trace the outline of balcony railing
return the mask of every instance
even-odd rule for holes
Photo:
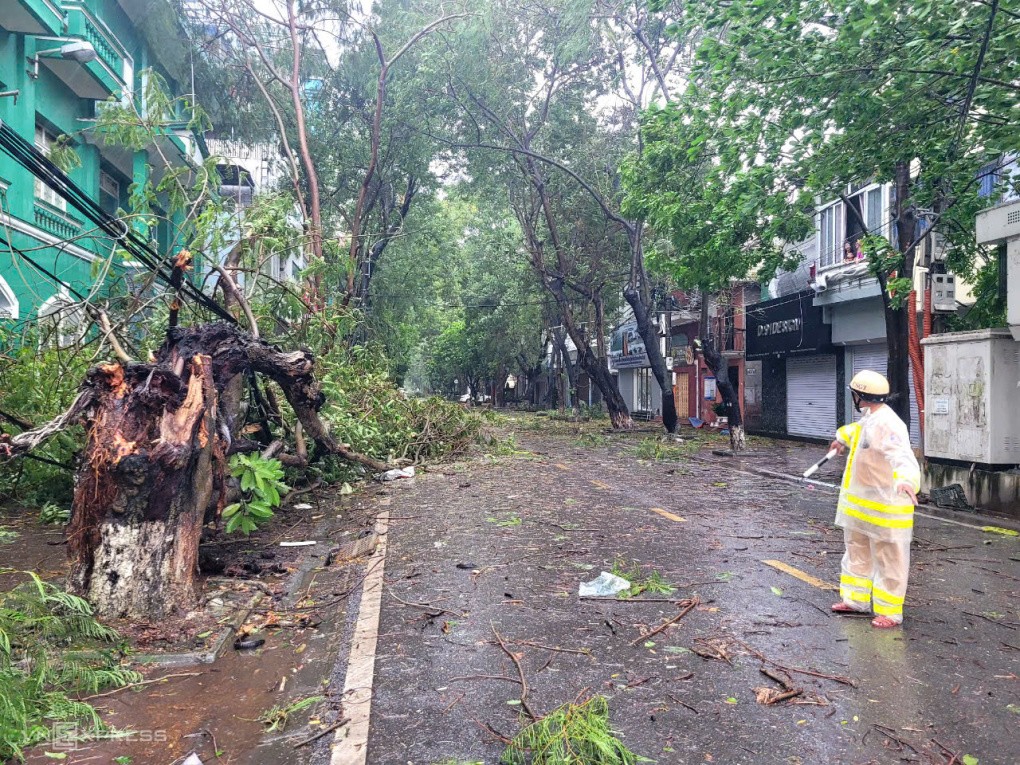
[[[83,226],[83,222],[65,214],[52,209],[37,201],[33,207],[35,224],[40,228],[63,239],[71,239],[79,234]]]
[[[101,24],[84,6],[73,4],[65,5],[68,16],[68,33],[72,36],[80,37],[93,45],[100,59],[118,79],[122,81],[124,76],[124,61],[123,48],[112,34],[105,29]]]

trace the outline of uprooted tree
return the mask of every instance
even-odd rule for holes
[[[331,453],[379,472],[391,465],[354,452],[331,437],[318,412],[326,401],[314,373],[314,357],[307,351],[283,351],[226,322],[170,329],[153,363],[114,362],[90,369],[72,406],[45,426],[16,435],[0,437],[0,449],[11,454],[25,453],[58,432],[79,423],[85,427],[85,445],[76,466],[71,520],[68,530],[68,550],[71,561],[70,589],[88,599],[105,617],[159,618],[194,605],[197,597],[198,551],[206,511],[211,505],[221,510],[226,502],[226,459],[231,452],[259,447],[233,439],[223,395],[238,377],[259,386],[258,375],[279,385],[303,429],[322,453]],[[296,462],[307,460],[299,437]]]

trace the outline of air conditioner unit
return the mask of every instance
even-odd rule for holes
[[[811,284],[811,287],[815,293],[821,293],[828,290],[828,275],[823,273],[824,274],[817,274],[814,280]]]

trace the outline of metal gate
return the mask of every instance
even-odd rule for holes
[[[787,433],[791,435],[822,438],[834,437],[837,425],[836,410],[836,357],[832,353],[808,357],[787,359]]]
[[[884,343],[852,347],[851,378],[861,370],[868,369],[886,375],[888,363],[888,346]],[[910,439],[913,446],[920,446],[920,434],[919,413],[913,389],[913,367],[912,362],[908,362],[908,391],[910,406]],[[859,419],[859,414],[852,412],[853,419]]]
[[[674,399],[678,418],[686,419],[691,416],[690,409],[690,400],[689,392],[690,376],[688,372],[675,372]]]

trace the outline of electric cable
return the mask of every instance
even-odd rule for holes
[[[72,205],[91,222],[117,242],[136,260],[152,272],[167,286],[173,286],[166,261],[151,244],[121,221],[107,213],[36,147],[11,129],[8,125],[0,121],[0,147],[43,183]],[[220,318],[235,324],[237,320],[227,311],[189,281],[184,281],[179,290]]]

